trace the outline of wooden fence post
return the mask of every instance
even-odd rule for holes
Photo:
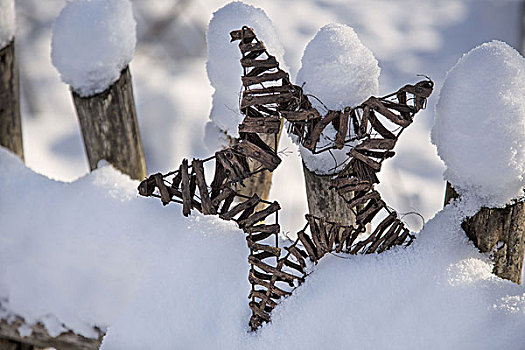
[[[521,276],[525,249],[525,202],[517,202],[506,206],[503,208],[489,208],[483,207],[473,216],[465,219],[461,225],[466,234],[469,238],[482,253],[491,253],[491,257],[494,262],[493,273],[502,278],[521,284],[522,280]],[[460,197],[447,181],[447,186],[445,198],[445,205],[449,203],[452,198]]]
[[[306,190],[309,212],[312,215],[319,217],[324,217],[326,220],[339,223],[339,224],[349,226],[355,224],[355,216],[353,212],[349,210],[348,206],[344,200],[332,186],[331,179],[337,174],[329,175],[321,175],[309,170],[303,161],[303,171],[305,179]]]
[[[80,124],[86,152],[91,170],[96,169],[99,161],[105,159],[123,173],[127,174],[133,179],[141,180],[145,178],[147,174],[145,159],[137,119],[132,86],[131,75],[128,66],[122,71],[119,79],[103,92],[87,97],[82,97],[73,91],[72,95]]]
[[[0,50],[0,145],[8,149],[17,155],[23,160],[24,158],[20,110],[19,91],[19,81],[18,70],[15,53],[15,42],[13,38],[8,45]]]

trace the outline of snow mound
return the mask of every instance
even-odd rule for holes
[[[512,199],[523,195],[525,164],[525,59],[514,49],[504,42],[493,41],[478,46],[463,56],[448,73],[442,88],[435,112],[435,122],[432,132],[432,141],[437,147],[438,153],[447,167],[443,175],[461,195],[476,198],[481,205],[492,207],[505,205]]]
[[[207,127],[205,139],[211,150],[218,137],[217,129],[222,130],[232,137],[239,137],[238,130],[238,125],[244,118],[239,109],[240,94],[242,89],[241,78],[243,71],[239,61],[241,57],[237,42],[231,44],[229,33],[233,30],[237,30],[245,26],[253,28],[259,40],[263,41],[270,55],[274,55],[280,64],[281,68],[286,69],[284,65],[284,50],[281,44],[276,30],[264,10],[241,2],[231,2],[215,12],[209,24],[207,35],[208,54],[207,69],[209,81],[215,90],[210,115],[210,119],[216,127]]]
[[[163,208],[157,200],[136,197],[136,183],[107,165],[72,183],[63,183],[50,180],[27,169],[17,157],[0,148],[0,220],[3,229],[0,238],[0,317],[5,317],[4,308],[23,317],[30,323],[41,321],[53,335],[66,331],[62,324],[85,336],[94,336],[91,327],[97,325],[107,330],[102,349],[307,349],[331,348],[380,349],[522,349],[525,342],[525,288],[491,275],[492,264],[468,241],[460,226],[463,218],[474,210],[462,201],[449,206],[428,222],[416,241],[408,248],[398,247],[380,255],[325,257],[297,290],[274,310],[271,322],[256,333],[248,333],[249,307],[248,250],[243,232],[232,223],[208,216],[194,215],[184,219],[179,205]]]
[[[307,45],[301,60],[302,65],[297,75],[296,84],[300,85],[304,84],[305,93],[314,95],[331,110],[340,110],[347,106],[353,107],[360,104],[369,97],[378,93],[378,80],[380,73],[378,62],[371,51],[362,44],[354,30],[349,26],[341,24],[329,24],[322,27]],[[323,108],[322,104],[315,99],[311,99],[315,108]]]
[[[13,38],[15,34],[15,15],[14,0],[0,0],[0,49],[4,48]]]
[[[362,44],[354,30],[350,27],[342,24],[329,24],[322,27],[307,45],[301,61],[302,65],[297,75],[296,84],[300,86],[304,84],[304,93],[314,95],[310,99],[312,105],[320,111],[333,110],[342,110],[345,106],[354,107],[362,103],[369,97],[378,93],[378,82],[380,71],[378,62],[371,51]],[[321,175],[332,174],[339,172],[344,161],[347,157],[348,147],[315,155],[300,145],[301,157],[309,170]],[[323,131],[318,144],[319,149],[335,140],[336,129],[330,126]]]
[[[62,80],[71,86],[72,90],[84,97],[93,95],[104,91],[119,78],[121,72],[130,62],[134,54],[136,42],[136,23],[133,17],[132,6],[130,0],[76,0],[68,2],[55,21],[53,28],[51,57],[53,64],[60,73]]]

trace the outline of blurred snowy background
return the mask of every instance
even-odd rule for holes
[[[437,84],[427,109],[417,115],[415,123],[404,133],[396,147],[397,157],[385,162],[380,190],[387,203],[401,212],[418,212],[427,220],[442,207],[444,188],[442,177],[443,167],[429,138],[435,104],[446,73],[465,52],[482,43],[495,39],[504,41],[521,50],[522,1],[487,0],[442,1],[406,0],[401,1],[383,0],[276,0],[246,1],[264,9],[275,24],[286,51],[285,59],[294,80],[304,48],[320,27],[333,21],[352,26],[362,42],[374,52],[381,68],[379,92],[383,95],[420,79],[417,74],[429,75]],[[137,25],[137,49],[131,66],[139,120],[149,173],[169,171],[179,164],[183,157],[205,157],[214,151],[206,149],[202,140],[211,105],[212,90],[206,74],[206,29],[213,12],[228,2],[221,0],[133,0]],[[57,180],[72,181],[87,173],[88,165],[83,149],[82,141],[68,86],[60,81],[58,73],[51,64],[50,51],[52,23],[65,4],[65,0],[16,0],[17,29],[16,38],[21,80],[24,145],[27,166],[40,173]],[[284,230],[293,232],[302,226],[306,205],[303,176],[296,146],[283,136],[280,147],[287,155],[276,172],[270,197],[280,202],[283,209],[281,224]],[[414,230],[419,230],[423,224],[417,216],[407,220]]]

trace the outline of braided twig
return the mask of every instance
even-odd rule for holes
[[[277,60],[268,53],[263,43],[259,41],[251,28],[244,27],[230,33],[232,41],[238,41],[242,57],[240,61],[244,71],[242,79],[243,92],[239,110],[246,116],[239,126],[240,140],[236,145],[217,152],[211,157],[203,160],[195,159],[190,163],[185,158],[178,170],[165,174],[155,174],[140,183],[138,190],[141,195],[159,197],[164,205],[173,202],[181,203],[183,215],[188,216],[193,208],[205,215],[217,215],[224,220],[234,220],[245,233],[250,253],[248,260],[251,266],[249,280],[252,286],[249,305],[252,311],[250,326],[253,331],[265,322],[270,322],[270,314],[281,298],[289,295],[306,277],[308,260],[316,264],[328,252],[355,254],[381,252],[395,245],[410,244],[414,237],[399,218],[396,212],[388,208],[373,186],[379,182],[376,174],[380,171],[382,162],[394,155],[393,148],[404,128],[411,124],[415,114],[426,106],[426,101],[434,86],[430,79],[403,87],[394,93],[380,98],[372,97],[356,108],[348,107],[341,111],[329,111],[324,117],[314,108],[300,87],[291,84],[288,74],[279,68]],[[298,239],[282,251],[278,246],[279,225],[278,220],[279,203],[264,201],[256,195],[249,197],[236,192],[236,184],[263,170],[274,171],[281,161],[276,150],[261,140],[258,134],[278,134],[282,116],[288,121],[290,132],[296,135],[303,146],[314,153],[318,153],[350,146],[346,167],[331,183],[357,217],[355,226],[346,226],[306,214],[307,224],[298,234]],[[331,124],[338,130],[333,144],[318,149],[319,139],[324,129]],[[367,226],[381,211],[385,217],[368,236],[363,238]],[[215,168],[213,179],[209,185],[204,176],[204,164],[213,161]],[[274,224],[264,223],[269,216],[275,216]],[[248,159],[258,165],[250,170]]]

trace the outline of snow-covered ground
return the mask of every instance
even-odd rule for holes
[[[15,311],[31,321],[42,320],[52,332],[61,331],[57,319],[89,337],[91,325],[109,326],[103,349],[184,348],[340,348],[521,349],[525,343],[525,296],[523,288],[493,276],[488,258],[477,253],[457,224],[476,207],[460,202],[438,213],[427,224],[412,247],[396,249],[379,256],[361,256],[344,259],[330,256],[323,259],[304,285],[274,311],[273,322],[256,334],[247,334],[248,307],[247,250],[242,232],[220,220],[196,215],[188,220],[182,217],[176,204],[163,208],[155,201],[136,197],[136,184],[108,166],[89,174],[70,94],[50,60],[51,24],[65,4],[65,0],[21,0],[16,2],[17,22],[16,41],[21,70],[24,140],[27,167],[0,149],[0,223],[0,300],[2,308]],[[362,42],[373,52],[380,65],[379,90],[380,96],[420,79],[416,74],[428,74],[437,84],[426,111],[418,114],[396,146],[397,157],[384,163],[379,189],[388,203],[401,213],[416,211],[429,220],[442,206],[444,187],[442,176],[444,168],[429,138],[435,104],[446,73],[464,53],[484,42],[498,38],[519,49],[520,1],[345,1],[263,0],[250,2],[264,9],[277,29],[291,75],[295,80],[305,46],[323,24],[337,22],[352,26]],[[210,113],[213,91],[206,73],[205,31],[213,12],[226,1],[137,1],[133,2],[137,27],[137,48],[131,64],[138,113],[149,173],[172,170],[184,157],[205,157],[211,153],[202,142]],[[276,171],[271,196],[282,205],[281,223],[285,232],[293,232],[302,226],[306,205],[298,149],[284,136],[281,146],[287,156]],[[414,230],[421,229],[420,219],[406,217]],[[171,18],[167,25],[151,26],[152,21]]]

